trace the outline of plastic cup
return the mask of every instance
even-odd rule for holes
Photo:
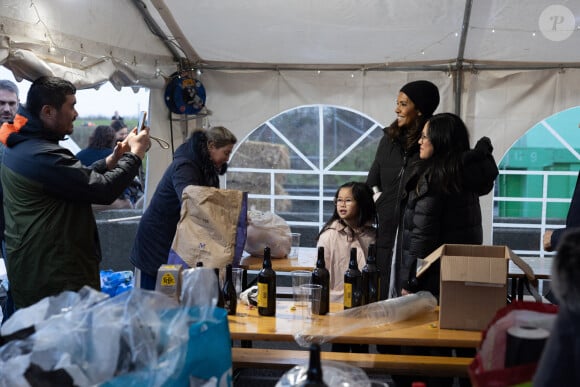
[[[296,270],[291,272],[292,284],[293,295],[294,305],[297,307],[302,307],[305,305],[304,302],[303,290],[302,290],[301,286],[310,283],[312,274],[310,271],[304,270]]]
[[[322,286],[318,284],[312,284],[310,283],[308,284],[301,285],[301,296],[303,300],[303,305],[302,312],[303,318],[307,319],[311,319],[313,314],[316,315],[320,314],[320,303],[322,290]]]
[[[297,259],[299,258],[300,246],[300,242],[301,234],[299,233],[291,233],[291,249],[288,255],[288,259]]]
[[[232,268],[232,275],[233,281],[237,296],[239,297],[240,294],[242,290],[243,272],[244,268]]]

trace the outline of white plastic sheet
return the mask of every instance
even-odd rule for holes
[[[433,311],[437,305],[437,301],[433,295],[428,292],[422,291],[417,293],[377,302],[332,314],[332,324],[326,325],[316,325],[308,326],[294,335],[296,342],[301,346],[305,347],[312,343],[322,344],[351,331],[367,328],[371,328],[383,324],[390,323],[390,324],[405,320],[417,315]]]

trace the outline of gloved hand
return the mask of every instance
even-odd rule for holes
[[[491,154],[493,151],[493,146],[490,139],[485,136],[478,140],[478,141],[475,146],[474,150],[475,150],[484,154]]]

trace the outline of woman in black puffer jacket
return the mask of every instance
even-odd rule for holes
[[[399,229],[403,231],[397,243],[396,277],[399,281],[397,289],[403,294],[426,290],[430,291],[435,297],[439,297],[440,263],[436,261],[419,279],[415,276],[418,259],[423,259],[442,244],[482,244],[482,221],[479,196],[489,192],[498,173],[497,167],[491,153],[493,149],[490,140],[485,137],[479,140],[474,150],[469,150],[469,139],[466,126],[458,116],[450,113],[442,113],[434,116],[426,123],[419,141],[420,147],[419,153],[420,159],[414,164],[409,178],[404,182],[406,206]],[[449,348],[423,348],[401,347],[402,354],[450,356],[453,351]],[[449,386],[453,384],[453,380],[449,378],[429,378],[425,380],[429,386]],[[421,376],[406,377],[396,376],[395,380],[398,386],[411,386],[411,380],[423,380]],[[474,349],[455,349],[459,356],[475,356]],[[469,380],[459,379],[460,386],[469,385]]]
[[[462,120],[456,115],[449,113],[442,113],[432,117],[425,126],[420,141],[420,158],[405,185],[407,200],[401,227],[402,235],[399,268],[400,288],[403,294],[420,290],[430,290],[437,298],[439,294],[439,265],[434,265],[418,282],[415,276],[417,259],[423,259],[442,244],[481,244],[483,239],[481,210],[478,197],[484,192],[489,192],[498,173],[496,164],[491,154],[492,148],[490,141],[485,137],[479,141],[474,150],[470,150],[468,130]]]

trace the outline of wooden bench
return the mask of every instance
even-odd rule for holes
[[[468,376],[468,365],[472,362],[473,358],[434,356],[428,356],[356,353],[322,352],[321,359],[340,362],[359,367],[368,371],[376,370],[392,374],[441,376]],[[256,368],[289,369],[296,365],[308,363],[309,352],[304,350],[288,350],[232,347],[233,368]]]

